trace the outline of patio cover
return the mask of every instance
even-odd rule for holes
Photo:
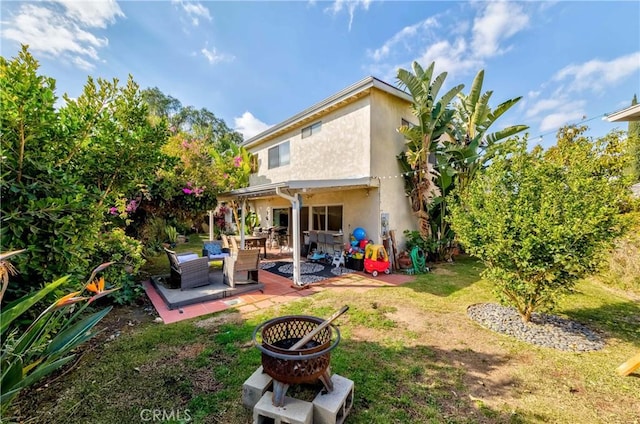
[[[293,238],[293,281],[296,286],[301,286],[300,279],[300,236],[299,211],[301,206],[300,193],[315,193],[329,191],[347,190],[363,188],[379,187],[380,182],[378,178],[368,177],[355,177],[357,178],[313,180],[297,180],[256,185],[219,194],[218,199],[223,201],[228,200],[237,200],[243,202],[241,223],[244,227],[244,214],[247,200],[277,196],[290,200],[292,206]],[[241,228],[241,245],[244,245],[244,228]]]

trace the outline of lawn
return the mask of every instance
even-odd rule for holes
[[[17,405],[24,421],[55,423],[140,423],[153,411],[162,411],[176,418],[197,423],[251,423],[251,414],[241,403],[242,382],[260,365],[260,354],[252,344],[252,332],[258,324],[275,316],[300,313],[327,317],[346,303],[351,309],[337,320],[343,339],[332,356],[332,371],[355,382],[354,404],[347,423],[636,423],[640,418],[640,379],[637,374],[622,378],[615,373],[616,367],[640,350],[640,304],[623,293],[589,280],[581,281],[575,294],[563,300],[556,314],[582,322],[606,337],[607,345],[603,351],[578,354],[533,346],[482,328],[466,316],[466,308],[473,303],[494,301],[489,284],[478,277],[482,266],[476,261],[465,257],[455,263],[440,265],[428,274],[416,276],[415,281],[399,287],[374,289],[364,293],[328,290],[256,315],[243,316],[233,311],[169,325],[153,322],[154,316],[141,308],[116,308],[106,321],[106,331],[87,347],[76,366],[49,380],[46,386],[26,392]],[[287,393],[305,397],[310,387],[292,387]]]

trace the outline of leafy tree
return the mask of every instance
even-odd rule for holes
[[[242,136],[237,132],[230,129],[223,120],[216,117],[215,114],[204,108],[198,110],[191,106],[183,106],[180,101],[163,93],[156,87],[141,91],[144,100],[149,106],[150,112],[154,115],[161,117],[166,118],[174,133],[184,132],[195,138],[203,139],[205,143],[213,145],[217,151],[221,152],[226,150],[232,145],[238,145],[243,141]]]
[[[520,140],[510,153],[503,151],[496,155],[489,166],[472,180],[464,192],[459,193],[461,202],[452,204],[450,219],[459,240],[469,253],[481,259],[486,266],[483,276],[494,283],[499,300],[515,306],[525,322],[529,321],[533,312],[540,309],[552,309],[560,295],[570,292],[578,279],[594,270],[599,261],[599,255],[613,238],[621,233],[620,211],[626,197],[625,182],[622,176],[624,163],[621,159],[622,137],[615,134],[593,141],[583,135],[587,127],[570,127],[559,130],[557,145],[545,151],[539,146],[528,153],[525,140]]]
[[[88,79],[82,94],[76,100],[64,96],[65,104],[56,111],[55,80],[37,74],[39,65],[25,46],[14,60],[0,59],[0,121],[2,128],[1,154],[4,158],[0,185],[2,217],[0,232],[3,249],[27,248],[27,253],[15,261],[20,272],[18,290],[28,290],[40,280],[51,281],[61,275],[69,274],[79,278],[96,254],[96,243],[104,230],[105,217],[133,214],[146,187],[155,178],[156,168],[162,167],[166,158],[159,150],[167,136],[166,124],[149,121],[146,105],[142,102],[138,88],[130,77],[125,87],[120,87],[117,80],[110,81]]]

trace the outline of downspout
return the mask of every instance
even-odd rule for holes
[[[299,195],[297,192],[292,196],[285,194],[280,191],[280,187],[276,187],[276,194],[281,197],[291,202],[292,210],[293,232],[293,282],[295,286],[304,286],[300,282],[300,231],[299,214],[300,204]]]

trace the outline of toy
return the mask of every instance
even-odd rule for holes
[[[360,227],[354,228],[353,235],[357,241],[361,241],[365,239],[366,237],[366,233],[364,229]]]
[[[373,277],[377,276],[379,272],[383,272],[386,274],[390,274],[390,264],[387,252],[383,245],[368,244],[365,249],[364,266],[365,271],[371,273]]]

